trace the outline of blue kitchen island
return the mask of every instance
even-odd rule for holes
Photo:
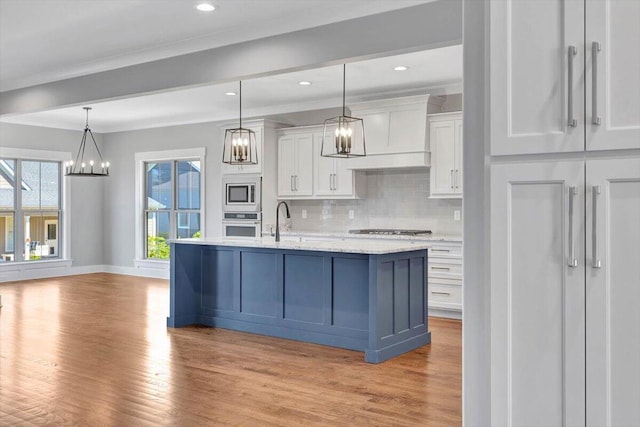
[[[378,363],[430,343],[427,319],[427,245],[416,242],[357,242],[342,241],[306,242],[290,241],[276,242],[271,238],[241,241],[222,239],[179,239],[171,242],[169,328],[199,324],[321,344],[365,352],[366,362]]]

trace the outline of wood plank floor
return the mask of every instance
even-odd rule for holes
[[[0,425],[158,426],[163,425],[201,426],[206,425],[265,426],[312,425],[341,426],[451,426],[461,425],[461,322],[430,318],[433,344],[378,365],[364,363],[363,353],[226,330],[197,327],[166,329],[169,299],[168,281],[109,274],[93,274],[51,279],[0,284],[3,307],[0,311]]]

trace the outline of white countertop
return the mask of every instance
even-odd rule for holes
[[[429,245],[427,242],[411,241],[386,241],[381,239],[380,241],[345,240],[313,241],[284,240],[276,243],[273,237],[265,237],[258,239],[218,238],[192,239],[183,239],[171,240],[172,243],[181,244],[187,244],[221,246],[266,248],[275,249],[350,253],[371,254],[386,254],[428,249]]]
[[[281,231],[281,237],[310,237],[344,239],[369,239],[392,240],[428,242],[437,241],[462,243],[462,236],[439,234],[427,234],[414,236],[402,235],[361,234],[357,234],[346,232],[323,232],[313,231],[291,230],[289,231]],[[269,236],[268,232],[263,234],[263,236]]]

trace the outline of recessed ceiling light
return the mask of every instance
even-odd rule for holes
[[[410,68],[403,65],[398,65],[397,67],[393,67],[393,70],[396,71],[406,71]]]
[[[229,91],[231,92],[226,92],[225,95],[230,96],[234,96],[238,94],[235,92]]]
[[[300,85],[303,86],[308,86],[312,84],[310,81],[301,81],[297,83]]]
[[[215,10],[215,6],[209,3],[203,3],[205,2],[197,4],[196,9],[203,12],[211,12]]]

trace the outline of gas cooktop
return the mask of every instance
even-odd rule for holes
[[[395,229],[355,229],[353,230],[349,230],[349,233],[356,234],[361,234],[384,235],[400,235],[413,236],[427,234],[432,234],[431,230],[417,230]]]

